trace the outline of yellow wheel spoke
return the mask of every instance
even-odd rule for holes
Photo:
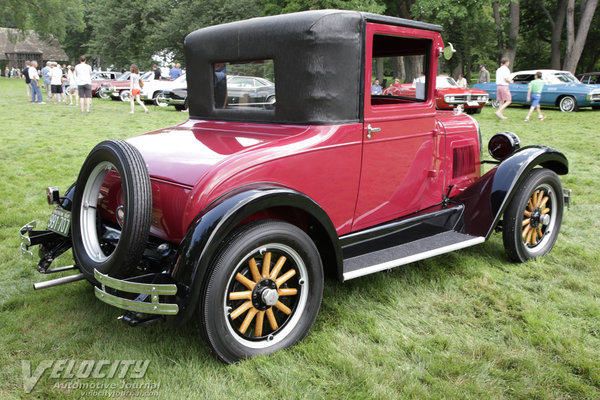
[[[298,291],[296,288],[283,288],[278,290],[278,295],[281,296],[290,296],[297,295]]]
[[[259,282],[261,280],[261,276],[260,274],[254,258],[251,258],[249,261],[249,268],[252,275],[252,277],[255,282]]]
[[[531,243],[530,241],[531,245],[535,245],[537,241],[537,230],[533,229],[532,232]]]
[[[522,236],[524,240],[526,237],[526,236],[530,230],[531,226],[532,225],[528,225],[523,229]]]
[[[533,211],[534,209],[531,198],[530,198],[528,202],[528,207],[529,211]]]
[[[542,210],[541,214],[546,214],[550,212],[551,211],[550,208],[546,208]]]
[[[542,231],[540,227],[537,227],[537,233],[539,238],[541,239],[543,235]]]
[[[541,203],[544,197],[544,192],[542,189],[539,193],[538,197],[537,206],[537,207],[541,207]]]
[[[230,314],[231,319],[233,320],[237,318],[249,309],[253,307],[251,301],[247,301],[244,303],[235,310]]]
[[[526,211],[525,209],[524,214],[526,217],[531,217],[531,212],[527,210]]]
[[[266,311],[267,318],[269,323],[272,330],[276,330],[278,327],[278,325],[274,315],[273,310],[274,309],[270,308]]]
[[[522,226],[524,226],[530,223],[532,221],[530,220],[532,219],[528,218],[524,220],[523,219]]]
[[[539,208],[544,209],[544,208],[546,204],[549,199],[548,195],[547,197],[546,195],[541,201],[540,206],[539,204]]]
[[[254,308],[252,308],[247,314],[245,318],[240,327],[239,331],[243,334],[245,333],[248,328],[254,317],[258,312],[258,310]]]
[[[243,275],[239,273],[237,273],[235,279],[247,288],[251,290],[253,290],[256,283],[247,278]]]
[[[251,297],[252,291],[244,291],[242,292],[231,292],[229,295],[229,300],[251,300]]]
[[[263,259],[262,268],[262,278],[267,279],[265,278],[269,278],[270,273],[271,253],[272,252],[266,252]]]
[[[265,311],[259,311],[256,317],[256,321],[254,335],[255,337],[259,337],[262,336],[263,323],[264,319]]]
[[[538,202],[538,193],[539,192],[535,191],[532,196],[532,204],[535,208],[537,206]]]
[[[271,279],[275,280],[277,277],[287,259],[283,256],[281,256],[277,261],[272,271],[271,270],[270,279]]]
[[[525,242],[527,243],[531,243],[531,240],[532,234],[534,230],[532,229],[528,232]]]
[[[291,314],[291,309],[279,301],[278,300],[274,306],[281,311],[287,315]]]
[[[297,273],[296,272],[294,269],[291,269],[275,281],[278,288],[281,285],[291,278],[293,276]]]

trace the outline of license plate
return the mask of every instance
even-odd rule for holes
[[[467,104],[469,106],[477,106],[480,104],[476,101],[468,101]]]
[[[69,236],[69,232],[71,219],[71,212],[65,210],[57,207],[53,211],[48,222],[47,229],[61,235],[66,237]]]

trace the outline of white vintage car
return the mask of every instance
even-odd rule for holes
[[[161,80],[152,80],[145,82],[141,92],[140,100],[147,102],[153,102],[159,106],[164,106],[169,105],[164,102],[157,100],[157,96],[164,90],[169,90],[186,86],[186,75],[184,74],[176,79],[171,81]]]

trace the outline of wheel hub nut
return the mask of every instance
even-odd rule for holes
[[[278,295],[277,290],[271,289],[264,289],[261,296],[262,297],[262,301],[268,306],[270,307],[275,305],[278,299]]]
[[[542,216],[538,209],[536,209],[533,213],[532,211],[531,220],[531,226],[535,229],[538,225],[540,221],[540,217]]]
[[[276,283],[270,279],[264,279],[257,283],[253,291],[252,296],[252,302],[254,307],[259,310],[263,311],[273,306],[277,303],[279,297]]]

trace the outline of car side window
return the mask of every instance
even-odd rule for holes
[[[515,76],[514,76],[513,80],[515,84],[527,84],[535,78],[534,74],[520,74]]]
[[[429,57],[431,45],[431,41],[426,39],[390,36],[386,35],[374,35],[373,40],[371,95],[371,105],[378,105],[421,102],[427,101],[427,88],[431,83],[427,73],[429,65]]]

